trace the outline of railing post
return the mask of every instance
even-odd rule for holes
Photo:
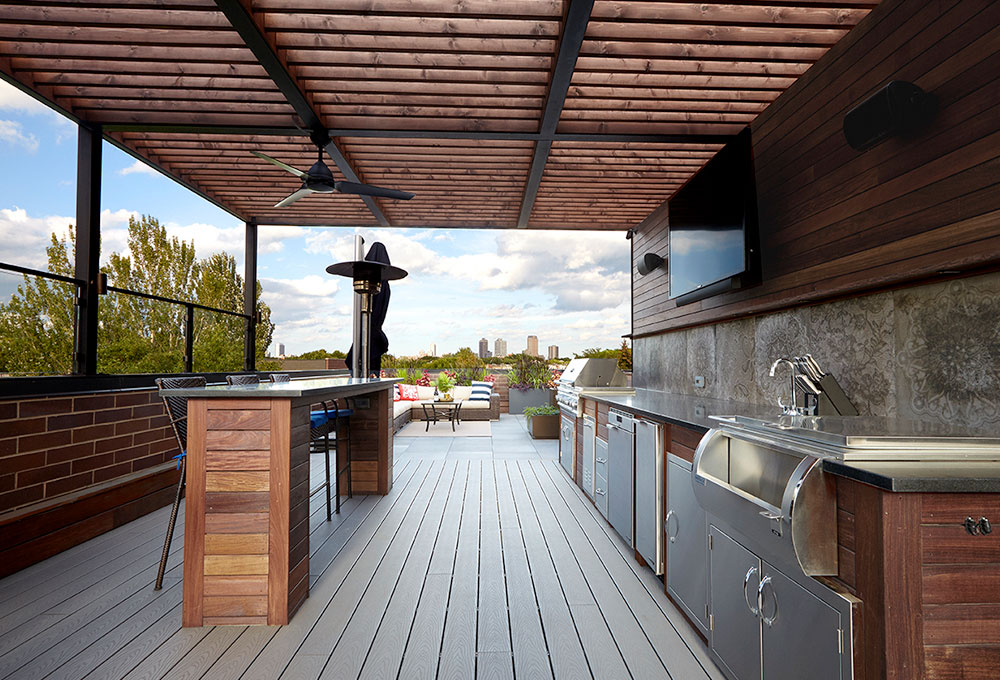
[[[247,314],[244,354],[244,371],[255,371],[256,301],[257,269],[257,234],[258,228],[256,220],[246,221],[245,244],[244,304],[244,313]]]
[[[100,126],[78,125],[77,185],[75,264],[75,277],[87,283],[79,289],[75,331],[75,350],[73,360],[73,370],[75,374],[96,375],[97,369],[98,302],[99,298],[98,284],[100,249],[100,209],[102,154],[102,131]]]
[[[185,338],[185,373],[193,373],[194,316],[194,307],[189,304],[186,307]]]

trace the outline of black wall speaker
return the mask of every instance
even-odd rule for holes
[[[646,253],[637,265],[637,270],[641,276],[647,275],[662,265],[664,261],[662,257],[654,253]]]
[[[888,138],[894,136],[914,134],[928,124],[937,111],[937,100],[933,95],[926,93],[918,86],[904,81],[893,81],[850,111],[845,117],[843,123],[843,131],[849,145],[856,150],[863,151],[871,148]]]

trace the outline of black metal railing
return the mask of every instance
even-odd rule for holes
[[[184,330],[185,340],[184,371],[188,373],[193,372],[194,350],[194,313],[196,309],[243,319],[249,328],[253,317],[249,314],[211,307],[197,303],[106,285],[103,274],[98,286],[101,295],[110,292],[186,307]],[[72,284],[76,286],[76,294],[74,298],[74,305],[78,315],[82,291],[88,285],[86,281],[72,277],[0,262],[0,270]],[[73,346],[78,348],[78,339],[75,338]]]

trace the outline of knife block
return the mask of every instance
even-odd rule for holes
[[[849,399],[835,378],[832,374],[827,374],[816,384],[822,391],[818,398],[818,402],[815,415],[827,415],[858,416],[859,412]]]

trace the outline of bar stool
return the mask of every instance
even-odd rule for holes
[[[163,402],[180,450],[179,454],[172,458],[177,460],[180,473],[174,502],[171,512],[158,571],[153,590],[161,590],[165,570],[182,494],[186,484],[186,453],[187,399],[183,397],[166,397],[161,395]],[[205,377],[198,377],[182,377],[158,378],[154,381],[159,390],[169,389],[206,387]]]
[[[323,410],[314,410],[310,412],[310,443],[317,446],[318,452],[325,453],[325,482],[321,488],[326,489],[327,515],[328,522],[332,519],[331,502],[330,452],[343,452],[346,462],[343,468],[337,466],[336,477],[336,513],[340,514],[340,476],[347,472],[348,498],[353,497],[351,475],[350,417],[354,411],[349,408],[341,408],[337,399],[330,402],[323,402]],[[270,376],[272,383],[286,383],[291,381],[289,374],[275,373]],[[330,444],[331,427],[334,434],[334,445]],[[343,449],[339,448],[343,441]],[[310,495],[320,490],[316,489]]]
[[[229,385],[255,385],[260,384],[260,378],[255,374],[242,374],[238,375],[227,375],[226,380]]]

